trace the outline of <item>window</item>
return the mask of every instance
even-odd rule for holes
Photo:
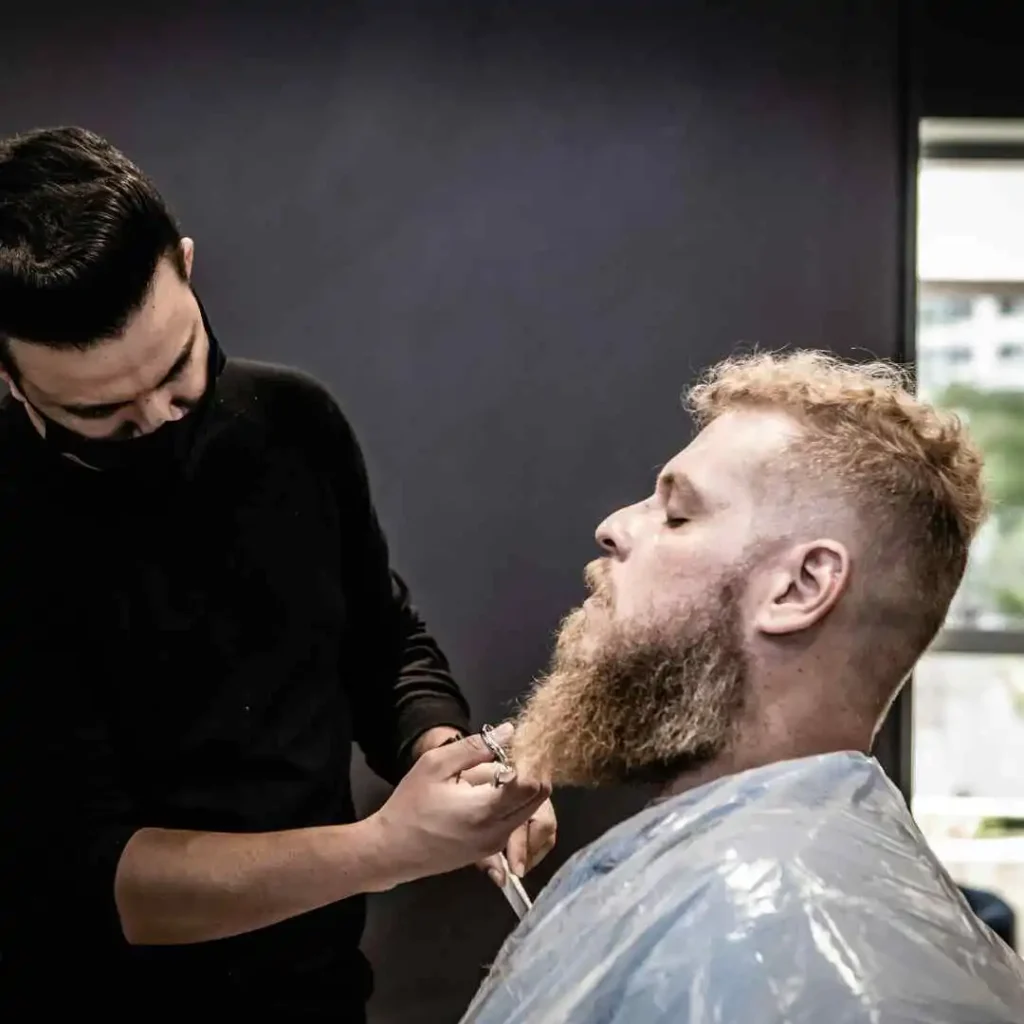
[[[991,891],[1011,903],[1018,913],[1018,936],[1023,929],[1020,919],[1024,912],[1024,675],[1023,655],[973,654],[935,650],[923,657],[915,674],[914,721],[914,814],[930,843],[957,883]]]
[[[960,296],[933,292],[928,295],[923,296],[919,310],[919,324],[928,326],[961,322],[970,318],[971,314],[971,299]]]
[[[1002,363],[1016,362],[1024,357],[1024,342],[1002,342],[997,349],[997,360]]]
[[[993,514],[975,542],[965,578],[937,644],[920,662],[914,678],[913,809],[925,835],[958,883],[986,889],[1008,901],[1017,912],[1019,933],[1024,933],[1024,160],[929,160],[926,154],[919,171],[917,375],[919,391],[930,400],[962,414],[985,453],[988,485],[995,503]]]

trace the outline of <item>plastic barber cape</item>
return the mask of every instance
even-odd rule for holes
[[[976,918],[921,836],[901,796],[876,761],[860,754],[840,753],[780,763],[717,781],[652,806],[615,828],[564,866],[508,941],[462,1022],[469,1024],[1024,1024],[1024,963]]]

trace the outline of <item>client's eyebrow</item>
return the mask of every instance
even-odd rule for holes
[[[666,505],[674,498],[690,510],[702,510],[705,506],[705,502],[688,476],[677,471],[670,471],[661,473],[658,479],[657,486],[657,492],[659,496]]]

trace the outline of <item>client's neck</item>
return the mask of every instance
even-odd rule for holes
[[[778,762],[844,751],[870,752],[873,728],[869,724],[843,720],[841,716],[823,725],[820,719],[810,727],[771,728],[769,723],[762,721],[760,728],[737,728],[735,741],[717,757],[703,765],[682,772],[665,786],[662,796],[666,797],[679,794],[725,777]]]

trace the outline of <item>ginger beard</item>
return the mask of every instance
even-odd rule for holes
[[[571,612],[561,628],[550,673],[538,683],[519,716],[514,743],[516,764],[549,778],[554,785],[583,786],[644,782],[665,783],[683,772],[706,765],[727,750],[744,703],[749,669],[739,617],[739,574],[723,579],[681,618],[654,624],[616,623],[610,615],[612,604],[606,564],[596,563],[586,572],[593,594],[588,605]]]

